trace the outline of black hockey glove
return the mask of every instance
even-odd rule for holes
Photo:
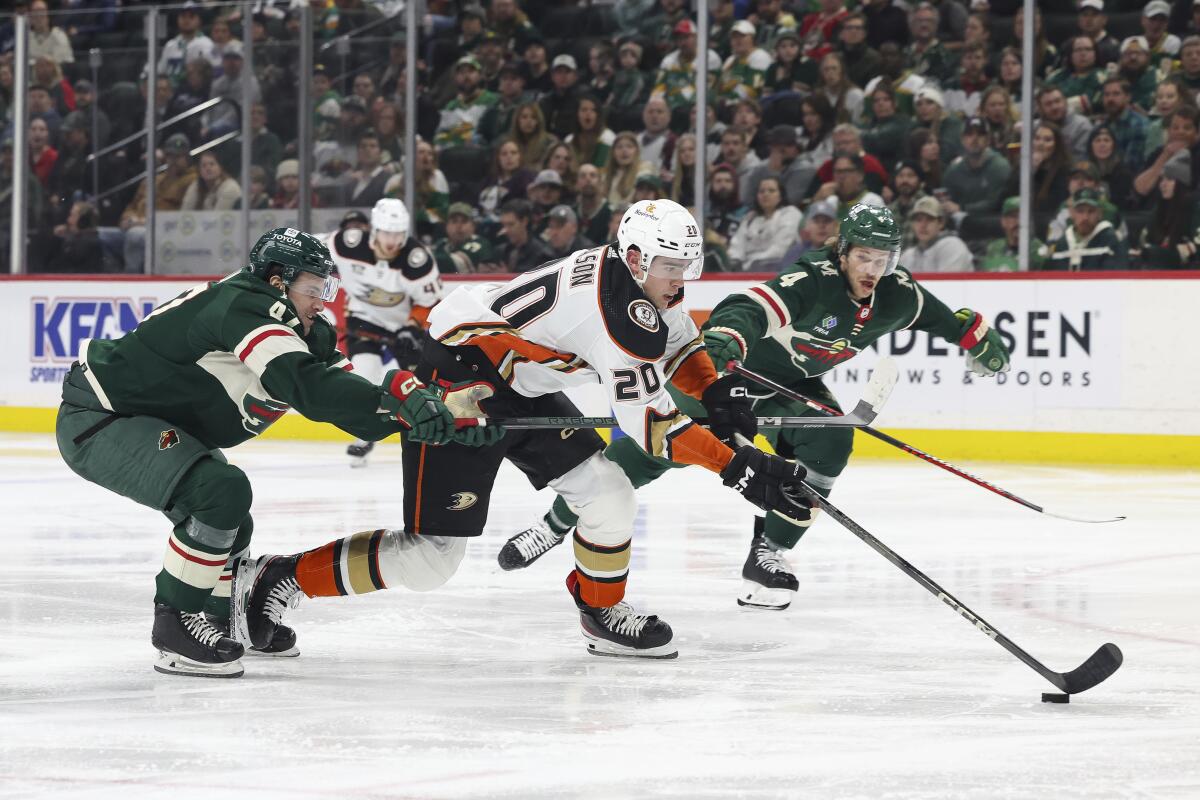
[[[707,412],[710,430],[720,441],[735,448],[742,444],[753,442],[757,431],[757,420],[752,408],[752,403],[742,382],[737,376],[727,375],[709,385],[702,395],[701,400]],[[735,434],[739,434],[746,440],[742,442],[735,440]]]
[[[415,369],[420,357],[422,347],[425,336],[423,329],[418,326],[406,326],[399,329],[393,336],[389,344],[389,348],[398,364],[405,369]]]
[[[807,474],[805,468],[800,464],[766,453],[751,445],[746,445],[736,449],[730,463],[719,473],[724,485],[736,489],[747,500],[764,511],[773,511],[797,522],[808,522],[811,518],[811,503],[798,491],[783,492],[784,486],[801,481]]]

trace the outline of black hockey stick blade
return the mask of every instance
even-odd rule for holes
[[[1066,673],[1053,673],[1049,680],[1062,691],[1068,694],[1077,694],[1092,688],[1110,677],[1123,664],[1123,654],[1115,644],[1106,643],[1076,669]]]

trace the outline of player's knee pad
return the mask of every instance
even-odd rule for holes
[[[590,458],[550,484],[566,501],[579,518],[577,525],[589,541],[602,545],[618,544],[630,539],[637,508],[635,493],[630,480],[620,468],[601,453],[595,453]]]
[[[427,536],[407,533],[402,530],[388,530],[379,546],[379,569],[384,583],[389,587],[403,586],[414,591],[429,591],[440,587],[458,570],[465,553],[466,539],[461,537]]]
[[[172,500],[177,509],[177,517],[168,512],[173,519],[181,518],[185,515],[193,517],[208,526],[223,530],[236,531],[249,514],[253,498],[252,488],[246,474],[237,467],[216,458],[206,457],[198,461],[187,473],[176,488]]]

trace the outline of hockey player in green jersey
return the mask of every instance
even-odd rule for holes
[[[152,642],[159,651],[156,671],[201,676],[238,677],[243,646],[228,636],[230,578],[237,559],[246,554],[253,528],[250,485],[244,473],[226,460],[221,451],[257,436],[292,407],[310,419],[330,423],[357,437],[373,441],[404,430],[412,441],[439,445],[454,440],[475,445],[500,434],[474,428],[457,433],[447,403],[455,404],[454,387],[430,391],[408,371],[392,370],[380,386],[352,374],[348,360],[335,348],[336,331],[320,314],[338,290],[329,251],[317,238],[289,227],[267,232],[252,249],[247,268],[220,281],[197,286],[153,311],[137,328],[119,339],[86,341],[65,381],[56,427],[58,447],[67,465],[83,478],[164,513],[174,526],[157,582]],[[294,632],[281,628],[261,652],[268,655],[296,655]]]
[[[742,361],[747,368],[816,401],[838,409],[837,402],[820,377],[892,331],[911,329],[927,331],[967,351],[967,364],[976,374],[989,376],[1009,369],[1009,355],[999,335],[972,309],[951,310],[898,265],[902,235],[888,208],[854,205],[842,222],[836,244],[807,252],[798,263],[774,279],[733,294],[719,303],[704,326],[704,344],[719,373],[732,361]],[[799,585],[783,553],[794,547],[813,521],[795,522],[770,513],[755,520],[754,534],[745,566],[739,604],[756,608],[785,609]],[[679,409],[693,416],[708,415],[717,438],[755,437],[755,416],[798,416],[818,413],[735,375],[726,375],[705,392],[703,409],[692,398],[674,396]],[[778,454],[805,465],[808,484],[827,497],[851,455],[852,428],[812,429],[789,428],[763,431]],[[560,496],[541,521],[509,539],[497,557],[503,569],[524,568],[560,542],[574,525],[574,514]],[[649,457],[621,438],[606,448],[606,455],[623,469],[635,486],[643,486],[672,466]]]

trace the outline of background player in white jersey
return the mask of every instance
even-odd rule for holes
[[[805,476],[803,467],[748,445],[733,450],[679,411],[664,388],[668,381],[698,400],[718,378],[694,323],[681,306],[684,280],[700,276],[703,238],[692,215],[671,200],[635,203],[622,218],[617,244],[583,250],[500,285],[460,286],[430,314],[430,335],[416,373],[434,381],[478,380],[474,399],[488,416],[576,416],[579,412],[561,390],[598,381],[605,388],[622,428],[649,453],[678,463],[704,465],[756,506],[807,521],[811,509],[786,495],[785,484]],[[465,538],[483,533],[496,472],[505,458],[522,470],[537,489],[551,485],[580,517],[574,534],[575,568],[567,577],[590,653],[665,658],[677,655],[670,626],[655,616],[636,614],[624,600],[636,503],[630,480],[601,453],[605,442],[592,430],[510,430],[502,440],[482,448],[409,446],[404,449],[404,531],[367,531],[288,558],[265,556],[238,573],[235,604],[246,607],[251,641],[269,640],[285,608],[303,593],[309,597],[359,594],[397,585],[433,589],[454,574],[465,552]]]
[[[348,298],[346,324],[347,349],[356,372],[372,382],[382,377],[385,353],[390,353],[400,368],[410,369],[416,365],[429,311],[442,297],[444,290],[435,261],[430,252],[415,239],[410,239],[410,215],[400,199],[383,198],[372,209],[369,235],[353,226],[330,235],[328,244]],[[346,449],[353,466],[364,466],[375,442],[359,440]]]

